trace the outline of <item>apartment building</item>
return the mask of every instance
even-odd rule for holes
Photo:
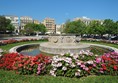
[[[84,16],[80,18],[78,18],[78,17],[73,19],[73,21],[81,20],[82,21],[87,25],[89,25],[90,22],[94,20],[99,21],[100,21],[102,25],[103,21],[104,20],[92,19],[88,18]]]
[[[20,29],[24,29],[24,26],[28,23],[33,23],[33,19],[31,17],[25,16],[21,16],[20,19]]]
[[[85,17],[77,18],[79,17],[75,18],[74,17],[73,21],[81,20],[82,21],[87,25],[92,21],[92,19]]]
[[[37,20],[33,20],[33,23],[35,24],[39,24],[41,23]]]
[[[48,31],[47,33],[55,33],[56,31],[56,27],[55,20],[51,18],[45,18],[42,23],[45,25]]]
[[[17,33],[19,33],[19,18],[17,16],[9,15],[5,15],[6,20],[7,19],[10,19],[11,21],[11,23],[15,28],[14,32]]]
[[[61,25],[56,25],[56,34],[61,34]]]

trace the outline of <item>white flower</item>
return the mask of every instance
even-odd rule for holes
[[[70,64],[72,68],[76,66],[74,63],[72,63]]]
[[[56,76],[55,72],[54,74],[55,71],[54,70],[50,70],[50,74],[53,76]]]
[[[80,76],[80,72],[75,72],[75,76]]]
[[[97,54],[94,56],[99,56]]]
[[[78,58],[78,54],[74,54],[73,57],[75,60]]]
[[[81,72],[81,70],[79,69],[76,71]]]
[[[61,67],[62,65],[62,63],[58,63],[57,66],[57,67]]]
[[[93,64],[93,61],[88,61],[85,63],[92,64]]]
[[[67,63],[64,65],[68,66],[70,64]]]
[[[82,62],[78,61],[75,63],[79,66],[82,64],[80,63]]]
[[[75,54],[71,53],[70,56],[73,56]]]
[[[54,71],[58,70],[56,69],[58,68],[53,68]]]
[[[70,63],[72,63],[72,59],[67,57],[65,58],[65,62]]]
[[[62,67],[62,70],[67,70],[67,67],[63,66],[65,67]]]

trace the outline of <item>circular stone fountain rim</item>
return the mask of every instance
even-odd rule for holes
[[[107,48],[114,50],[116,52],[118,52],[118,49],[113,47],[104,45],[97,44],[85,43],[81,43],[84,44],[88,44],[93,46],[97,46],[105,48],[109,49]],[[10,53],[15,52],[13,53],[18,53],[17,50],[19,47],[27,45],[29,45],[33,44],[31,45],[36,44],[40,46],[40,44],[38,43],[29,43],[31,44],[27,44],[19,45],[14,47],[9,50]],[[42,43],[41,42],[41,44],[42,44]]]
[[[90,44],[80,43],[52,43],[48,42],[46,43],[42,43],[39,45],[47,48],[63,49],[75,49],[82,48],[86,48],[90,47]]]
[[[9,50],[10,53],[14,52],[15,53],[20,53],[16,51],[18,50],[17,49],[24,46],[33,45],[41,45],[38,43],[29,43],[31,44],[26,44],[20,45],[13,47]]]

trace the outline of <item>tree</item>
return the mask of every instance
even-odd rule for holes
[[[34,26],[35,31],[40,32],[42,33],[40,34],[45,34],[45,33],[47,30],[45,26],[46,25],[40,24],[36,24],[34,25],[35,27]]]
[[[116,21],[115,24],[114,30],[113,31],[114,35],[118,36],[118,21]]]
[[[34,24],[33,23],[29,23],[24,26],[24,30],[27,35],[31,35],[29,34],[34,33]]]
[[[11,24],[10,23],[7,27],[7,30],[11,32],[14,31],[15,27]]]
[[[3,16],[0,16],[0,31],[4,32],[5,33],[7,31],[13,31],[15,27],[11,24],[11,20],[7,19]]]
[[[85,32],[83,31],[86,26],[81,20],[79,20],[77,21],[67,22],[65,28],[64,32],[66,33],[77,34],[81,35]]]
[[[39,24],[29,23],[25,25],[24,30],[26,33],[26,34],[30,35],[32,33],[36,33],[41,32],[41,34],[45,34],[46,30],[47,31],[45,26],[43,24]]]
[[[88,34],[92,35],[90,34],[96,35],[96,34],[100,36],[104,36],[102,35],[105,34],[105,29],[102,25],[100,21],[93,20],[93,22],[92,20],[86,29],[87,34]]]
[[[115,26],[115,24],[113,20],[109,19],[105,19],[103,23],[103,26],[105,29],[106,34],[110,34],[108,35],[114,34]]]

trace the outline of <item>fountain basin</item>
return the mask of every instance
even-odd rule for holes
[[[30,46],[32,49],[32,45],[34,47],[34,49],[39,50],[40,53],[43,52],[51,54],[56,54],[69,53],[67,52],[73,53],[77,53],[81,50],[89,50],[89,46],[93,46],[94,47],[95,46],[100,47],[104,49],[108,49],[109,51],[113,51],[118,52],[118,49],[113,47],[103,45],[95,44],[89,44],[83,43],[71,44],[73,43],[67,44],[55,44],[54,42],[53,47],[51,43],[40,43],[42,44],[36,43],[35,44],[33,43],[31,44],[27,44],[16,46],[10,49],[9,51],[10,53],[15,52],[20,53],[24,51],[26,48],[27,50]],[[37,52],[37,54],[35,53],[35,55],[40,54]],[[29,54],[29,51],[25,51],[28,52]],[[34,51],[32,52],[36,52],[37,51]],[[31,55],[33,54],[31,53],[30,53]],[[34,46],[36,46],[35,48]],[[38,47],[37,49],[37,45]],[[28,48],[27,47],[28,45]]]
[[[89,49],[90,45],[90,44],[76,43],[53,43],[47,42],[49,43],[41,43],[40,45],[40,49],[39,47],[40,51],[51,54],[55,54],[68,53],[68,52],[71,53],[79,53],[80,50],[85,50]]]

